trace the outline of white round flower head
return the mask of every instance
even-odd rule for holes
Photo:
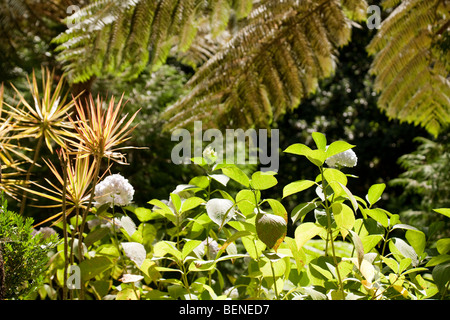
[[[206,161],[210,164],[214,162],[217,158],[217,152],[212,147],[208,146],[208,147],[204,149],[203,154],[202,154]]]
[[[341,166],[346,167],[352,167],[356,166],[357,162],[357,157],[355,153],[352,149],[350,149],[343,152],[337,154],[330,157],[325,161],[328,166],[333,167]]]
[[[128,205],[132,201],[134,193],[134,189],[130,183],[124,177],[119,174],[114,174],[107,177],[102,181],[96,185],[95,190],[95,207],[100,207],[101,205],[109,203],[112,208],[115,205],[120,206],[124,206]]]

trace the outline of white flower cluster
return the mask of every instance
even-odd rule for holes
[[[346,167],[352,167],[356,166],[357,162],[357,157],[354,151],[350,149],[343,152],[337,154],[330,157],[325,161],[328,166],[333,167],[341,166]]]
[[[95,190],[95,207],[100,207],[101,205],[109,203],[112,208],[114,205],[121,206],[125,206],[131,203],[135,191],[131,184],[124,177],[119,174],[114,174],[107,177],[102,181],[96,185]]]
[[[204,159],[210,164],[214,162],[217,158],[217,152],[212,147],[208,146],[209,147],[205,148],[202,154]]]

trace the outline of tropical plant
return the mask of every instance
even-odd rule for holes
[[[74,138],[73,128],[72,124],[68,119],[74,103],[72,99],[67,99],[68,92],[64,93],[64,75],[60,78],[55,88],[53,90],[54,73],[47,69],[42,68],[42,88],[39,87],[35,72],[33,71],[31,80],[27,77],[30,92],[33,99],[33,103],[29,103],[23,94],[13,85],[11,85],[16,92],[19,100],[19,105],[15,107],[9,106],[8,114],[15,119],[14,128],[15,134],[12,138],[18,139],[29,138],[37,139],[36,145],[33,149],[34,153],[33,159],[26,173],[25,181],[28,183],[30,179],[32,171],[38,160],[40,155],[43,142],[53,154],[53,146],[55,143],[61,147],[65,147],[67,138]],[[25,189],[22,198],[20,214],[24,212],[27,200],[27,194]]]
[[[382,3],[385,10],[392,9],[391,15],[382,22],[379,30],[367,48],[369,53],[375,56],[370,72],[376,75],[375,82],[375,88],[381,92],[378,102],[380,108],[385,111],[388,117],[395,118],[423,126],[431,133],[436,136],[450,123],[450,83],[448,79],[449,69],[449,52],[444,43],[448,43],[449,7],[447,1],[436,0],[424,1],[413,0],[409,1],[389,0]]]
[[[22,185],[25,181],[18,179],[23,169],[19,166],[24,162],[33,162],[25,153],[32,150],[31,149],[21,146],[14,141],[13,137],[15,133],[14,130],[14,116],[9,114],[5,116],[2,108],[7,105],[3,100],[4,98],[4,87],[2,83],[0,87],[0,123],[1,121],[0,130],[0,190],[6,192],[6,194],[14,198],[17,198],[18,192],[16,185]]]
[[[135,78],[149,63],[155,67],[164,63],[175,43],[181,52],[185,52],[191,45],[202,23],[205,19],[213,33],[218,33],[226,27],[232,7],[236,12],[238,16],[244,16],[251,6],[251,0],[237,1],[235,7],[231,6],[232,1],[203,1],[195,0],[183,1],[173,0],[169,1],[137,0],[120,1],[114,0],[94,1],[66,19],[75,22],[67,31],[61,34],[53,40],[61,45],[56,49],[61,51],[58,56],[58,60],[69,63],[65,66],[65,70],[72,82],[84,82],[95,76],[101,76],[106,73],[113,74],[127,78]],[[207,55],[213,45],[197,43],[195,56]]]
[[[119,300],[156,299],[206,300],[217,299],[325,299],[370,300],[446,298],[449,280],[448,274],[448,239],[438,240],[436,252],[426,250],[426,234],[417,228],[401,223],[399,215],[391,213],[379,207],[385,184],[372,185],[364,199],[353,194],[347,187],[349,179],[356,177],[342,172],[357,164],[357,155],[351,150],[354,146],[342,141],[336,141],[328,145],[324,135],[315,131],[312,136],[317,150],[300,143],[289,146],[284,152],[305,157],[318,171],[314,179],[291,182],[283,188],[283,199],[311,188],[315,189],[317,197],[296,207],[289,217],[296,226],[293,237],[286,234],[288,214],[281,201],[263,196],[279,183],[274,172],[255,172],[249,177],[233,163],[218,163],[214,151],[204,152],[203,157],[191,159],[204,171],[203,175],[193,177],[187,185],[179,185],[166,200],[152,199],[149,203],[153,208],[125,206],[121,212],[112,204],[89,214],[90,231],[85,238],[85,259],[78,265],[86,297]],[[57,287],[65,286],[61,276],[62,258],[59,252],[54,258],[47,281]],[[240,185],[242,190],[232,195],[226,191],[231,180]],[[448,216],[448,209],[440,208],[435,211]]]
[[[284,2],[262,1],[252,5],[252,1],[221,1],[203,2],[202,6],[195,1],[121,2],[119,6],[114,1],[96,2],[70,17],[80,22],[54,40],[61,43],[60,60],[69,62],[66,69],[73,82],[84,81],[105,71],[135,75],[145,67],[148,60],[153,67],[165,60],[176,38],[178,48],[183,51],[189,48],[195,36],[197,24],[190,23],[207,12],[212,24],[210,30],[214,36],[227,26],[231,14],[239,18],[247,17],[243,27],[238,30],[234,37],[201,67],[188,85],[193,91],[173,107],[168,109],[166,116],[171,118],[170,123],[180,125],[201,118],[211,118],[217,122],[226,115],[235,115],[239,118],[234,120],[234,125],[266,125],[290,109],[296,107],[302,98],[316,89],[318,80],[334,73],[336,48],[349,42],[351,30],[351,17],[356,20],[365,19],[366,1],[361,1]],[[123,25],[125,16],[132,17],[130,25]],[[235,112],[238,105],[252,112]],[[213,116],[211,105],[220,105]],[[86,63],[79,63],[81,57],[86,57]],[[91,50],[93,44],[97,49]]]
[[[187,85],[191,92],[167,109],[165,115],[168,119],[168,128],[183,127],[197,120],[202,120],[207,124],[211,123],[207,119],[226,127],[266,127],[288,111],[297,107],[302,99],[317,90],[319,80],[332,75],[335,69],[337,48],[346,44],[350,39],[352,22],[349,17],[359,20],[363,19],[366,8],[366,1],[286,1],[282,2],[262,1],[256,4],[248,16],[245,24],[223,48],[197,71]]]
[[[178,52],[193,48],[203,54],[205,59],[196,59],[199,69],[186,86],[191,92],[167,109],[165,116],[168,120],[167,128],[184,127],[197,120],[224,126],[268,126],[287,112],[297,107],[302,100],[317,89],[319,80],[333,75],[337,61],[337,49],[350,41],[351,27],[366,18],[367,2],[362,0],[342,1],[223,1],[203,2],[201,6],[195,1],[133,1],[117,3],[111,0],[95,2],[68,18],[80,21],[54,40],[60,44],[59,60],[65,64],[72,82],[86,81],[106,73],[130,77],[136,77],[147,65],[153,70],[164,62],[169,54],[180,57]],[[445,49],[448,42],[447,22],[448,10],[446,1],[434,0],[425,2],[419,1],[383,1],[386,11],[396,7],[384,22],[367,50],[376,57],[370,72],[376,74],[376,89],[382,92],[379,105],[391,117],[425,126],[435,136],[449,123],[449,91],[447,54]],[[206,35],[223,35],[227,25],[231,34],[212,45],[195,46],[197,39],[210,39],[213,44],[215,38]],[[202,24],[205,19],[210,22],[209,26]],[[414,81],[419,72],[421,81]],[[85,63],[78,63],[82,58]]]

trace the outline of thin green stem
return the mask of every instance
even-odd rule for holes
[[[328,185],[325,185],[324,170],[322,166],[321,165],[320,170],[320,171],[322,179],[322,185],[325,202],[325,209],[327,217],[327,231],[329,235],[332,252],[333,260],[336,267],[336,274],[338,279],[339,285],[340,291],[341,289],[342,294],[344,294],[344,289],[343,284],[339,270],[335,249],[333,236],[332,225],[331,217],[330,206],[328,202],[326,189]]]
[[[276,281],[275,273],[272,260],[269,259],[272,273],[273,278],[274,286],[275,295],[277,300],[279,299],[279,297]]]

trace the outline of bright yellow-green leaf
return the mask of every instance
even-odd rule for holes
[[[295,233],[295,239],[297,247],[297,248],[301,249],[305,243],[313,238],[320,233],[323,229],[323,228],[311,222],[308,222],[301,224],[296,228]]]

